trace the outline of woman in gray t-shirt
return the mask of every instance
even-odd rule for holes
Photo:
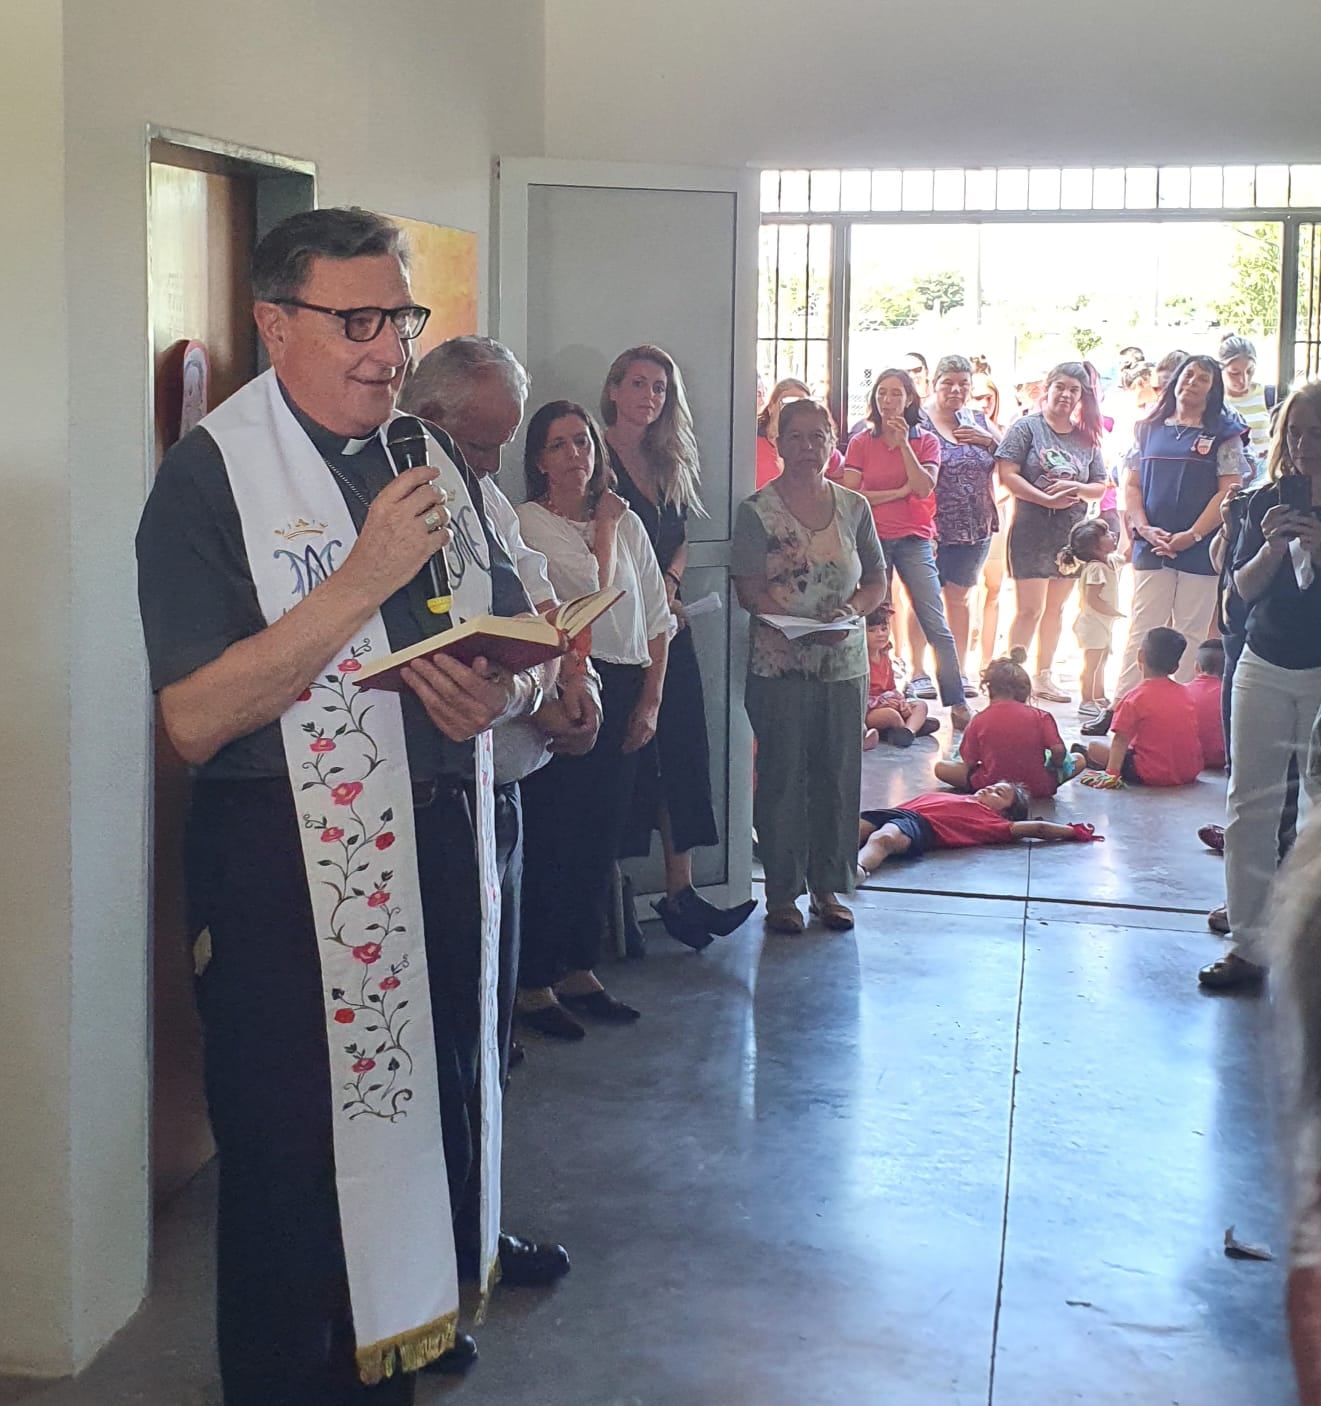
[[[1016,612],[1009,631],[1009,646],[1029,649],[1036,637],[1035,695],[1042,700],[1066,702],[1070,699],[1051,679],[1051,669],[1062,628],[1063,609],[1076,583],[1059,572],[1056,560],[1074,526],[1087,514],[1086,500],[1099,499],[1105,491],[1105,465],[1099,446],[1102,428],[1099,402],[1090,372],[1080,362],[1063,362],[1048,374],[1042,410],[1026,415],[1009,428],[996,453],[1001,481],[1014,500],[1007,545],[1009,572],[1015,583]]]

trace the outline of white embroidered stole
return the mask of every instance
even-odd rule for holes
[[[332,655],[281,721],[318,941],[328,1037],[336,1180],[360,1375],[366,1383],[423,1366],[452,1345],[459,1312],[456,1261],[441,1129],[437,1073],[409,770],[400,702],[391,692],[357,690],[351,681],[364,660],[390,651],[380,613]],[[285,402],[270,370],[235,394],[202,422],[220,447],[239,514],[250,569],[266,621],[276,621],[342,564],[357,539],[352,517],[325,462]],[[482,1148],[481,1283],[491,1283],[499,1224],[500,1096],[495,1046],[499,911],[490,732],[477,739],[477,815],[482,913]],[[490,610],[490,576],[483,535],[462,476],[432,440],[430,448],[457,532],[450,559],[456,621]]]

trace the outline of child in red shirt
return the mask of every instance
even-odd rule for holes
[[[1223,643],[1218,639],[1208,639],[1198,646],[1195,678],[1183,686],[1193,701],[1204,762],[1207,768],[1220,769],[1227,765],[1222,706],[1222,693],[1225,659]]]
[[[897,687],[890,653],[891,645],[890,625],[893,609],[884,604],[867,617],[867,641],[869,664],[869,689],[865,719],[864,750],[870,750],[882,741],[897,747],[910,747],[916,736],[928,736],[938,730],[938,722],[928,718],[928,705],[921,700],[907,699]]]
[[[1032,798],[1053,797],[1061,780],[1070,776],[1065,766],[1068,755],[1054,719],[1048,712],[1030,705],[1031,681],[1023,666],[1027,653],[1019,646],[1008,656],[993,660],[982,673],[982,683],[990,699],[988,706],[973,717],[964,733],[957,760],[936,762],[935,778],[959,792],[972,792],[995,782],[1005,781],[1022,784]]]
[[[860,818],[859,837],[858,882],[866,882],[886,860],[900,856],[916,857],[930,850],[1000,844],[1026,839],[1087,841],[1100,840],[1090,825],[1069,825],[1027,819],[1030,797],[1023,785],[1002,781],[964,797],[946,792],[919,795],[898,808],[864,811]]]
[[[1112,743],[1094,742],[1085,749],[1088,763],[1097,770],[1081,778],[1084,785],[1115,790],[1126,783],[1153,786],[1175,786],[1195,782],[1204,765],[1195,707],[1187,690],[1170,677],[1178,668],[1188,642],[1182,634],[1164,626],[1147,631],[1137,657],[1145,680],[1127,693],[1116,707],[1112,721]]]

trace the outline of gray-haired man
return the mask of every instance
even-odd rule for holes
[[[465,336],[449,340],[430,350],[417,366],[401,394],[401,407],[444,430],[478,476],[488,521],[506,549],[534,606],[544,611],[557,603],[543,556],[524,543],[514,508],[495,482],[503,448],[513,440],[521,423],[529,386],[528,374],[506,346],[487,337]],[[592,749],[601,718],[599,690],[591,673],[570,656],[547,682],[544,700],[534,716],[497,727],[494,733],[496,780],[511,784],[543,766],[552,751],[578,755]],[[517,982],[522,861],[520,833],[502,873],[498,1037],[503,1061],[507,1058]],[[569,1258],[560,1245],[540,1245],[502,1234],[500,1244],[502,1282],[509,1285],[545,1285],[569,1270]]]

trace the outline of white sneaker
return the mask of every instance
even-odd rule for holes
[[[1078,717],[1080,724],[1086,724],[1094,722],[1100,718],[1105,710],[1100,703],[1092,700],[1084,700],[1078,706]]]
[[[1033,693],[1037,699],[1050,702],[1061,703],[1067,703],[1071,701],[1071,696],[1062,691],[1053,681],[1049,673],[1039,673],[1033,681]]]
[[[966,697],[974,697],[979,696],[980,692],[978,681],[971,679],[966,675],[962,675],[962,685]]]

